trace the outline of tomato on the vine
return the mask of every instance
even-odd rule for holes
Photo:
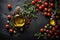
[[[40,32],[44,32],[44,29],[42,28],[41,27]]]
[[[8,23],[7,25],[6,23],[5,28],[7,28],[8,30],[9,27]]]
[[[35,1],[32,1],[31,4],[35,4]]]
[[[38,2],[38,0],[33,0],[36,2]]]
[[[44,11],[47,11],[48,9],[49,8],[44,8]]]
[[[51,9],[48,9],[49,14],[51,11]]]
[[[11,9],[12,7],[10,3],[8,5],[8,9]]]
[[[12,33],[13,31],[13,29],[10,29],[9,32]]]
[[[44,4],[40,5],[43,7],[41,8],[44,8]]]
[[[50,3],[50,7],[54,7],[54,3]]]
[[[39,4],[35,5],[38,7],[41,5]]]
[[[39,10],[42,10],[42,6],[39,6]]]
[[[46,16],[50,17],[52,15],[49,13],[47,13]]]
[[[9,19],[11,19],[11,16],[9,15],[6,17]]]
[[[44,5],[47,6],[48,6],[48,2],[45,2]]]

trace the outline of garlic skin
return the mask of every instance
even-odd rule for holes
[[[20,6],[16,6],[15,11],[16,9],[15,14],[17,14],[22,15],[22,11]]]

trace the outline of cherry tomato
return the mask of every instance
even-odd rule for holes
[[[35,5],[38,7],[41,5],[39,4]]]
[[[55,26],[54,28],[53,26],[52,31],[56,31]]]
[[[56,15],[56,19],[60,18],[58,17],[60,16]]]
[[[11,19],[11,16],[9,15],[6,17],[9,19]]]
[[[32,1],[31,4],[35,4],[35,1]]]
[[[60,22],[58,22],[58,26],[60,26]]]
[[[46,5],[44,6],[48,6],[48,2],[43,3]]]
[[[55,32],[54,35],[57,35],[57,32]]]
[[[41,27],[40,32],[44,32],[44,29],[42,28]]]
[[[7,25],[6,23],[5,28],[7,28],[8,30],[9,27],[8,23]]]
[[[49,31],[50,30],[46,30],[47,34]]]
[[[36,2],[38,2],[38,0],[33,0]]]
[[[37,1],[40,3],[42,3],[42,0]]]
[[[49,13],[45,14],[49,17],[52,15]]]
[[[39,6],[39,10],[42,10],[42,6]]]
[[[51,37],[51,34],[48,34],[48,37]]]
[[[51,9],[48,9],[49,14],[51,11]]]
[[[44,8],[44,12],[46,12],[48,9],[49,8]]]
[[[43,9],[44,7],[43,3],[42,5],[41,5]]]
[[[11,9],[12,7],[10,3],[8,5],[8,9]]]
[[[13,29],[10,29],[9,32],[12,33],[13,31]]]
[[[50,3],[50,7],[54,7],[54,3]]]

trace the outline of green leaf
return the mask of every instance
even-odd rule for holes
[[[38,40],[42,35],[41,33],[37,33],[33,36],[37,37]]]
[[[41,34],[42,33],[37,33],[33,36],[40,36]]]
[[[32,12],[33,10],[33,8],[31,6],[28,10]]]
[[[31,0],[24,2],[23,7],[23,14],[28,17],[28,16],[31,17],[37,18],[37,16],[35,14],[36,10],[35,9],[35,5],[31,5]],[[26,14],[28,15],[25,15]]]
[[[37,11],[34,9],[33,12],[34,13]]]

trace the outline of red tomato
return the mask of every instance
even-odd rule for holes
[[[42,10],[42,6],[39,6],[39,9]]]
[[[54,35],[57,35],[57,32],[55,32]]]
[[[13,31],[13,29],[10,29],[9,32],[12,33]]]
[[[50,7],[54,7],[54,3],[50,3]]]
[[[46,5],[44,6],[48,6],[48,2],[43,3]]]
[[[11,9],[11,4],[8,4],[8,9]]]
[[[5,28],[9,28],[9,25],[7,24],[6,23]]]
[[[10,19],[11,17],[12,16],[8,15],[7,18]]]
[[[38,2],[38,0],[33,0],[36,2]]]
[[[49,31],[50,30],[46,30],[47,34]]]
[[[49,14],[51,11],[51,9],[48,9]]]
[[[57,33],[59,33],[59,30],[56,30]]]
[[[32,1],[31,4],[35,4],[35,1]]]
[[[49,13],[47,13],[46,16],[50,17],[52,15]]]
[[[37,1],[40,3],[42,3],[42,0]]]
[[[60,22],[58,22],[58,26],[60,26]]]
[[[41,5],[39,4],[35,5],[38,7]]]
[[[54,28],[53,26],[52,31],[56,31],[55,26]]]
[[[42,28],[41,27],[40,32],[44,32],[44,29]]]
[[[52,34],[48,34],[48,37],[52,36],[50,35]]]
[[[41,5],[43,9],[44,7],[43,3],[42,5]]]
[[[56,16],[57,20],[59,17],[57,14]]]
[[[48,9],[49,8],[44,8],[45,13]]]

